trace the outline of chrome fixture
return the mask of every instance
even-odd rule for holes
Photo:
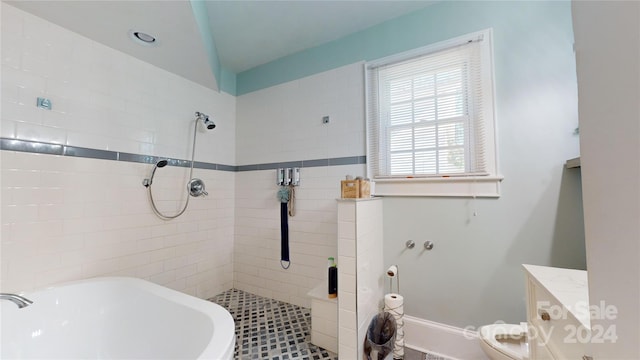
[[[208,194],[205,190],[205,186],[203,181],[202,180],[197,178],[193,178],[188,184],[190,195],[194,197],[207,196]]]
[[[18,306],[18,308],[23,308],[30,305],[34,302],[22,296],[14,294],[6,293],[0,293],[0,300],[7,300],[12,302]]]
[[[157,162],[154,167],[151,174],[150,178],[146,178],[143,180],[143,184],[146,188],[147,187],[151,186],[153,178],[154,178],[155,172],[157,168],[161,168],[167,165],[168,164],[168,160],[166,159],[162,159]]]
[[[434,245],[435,244],[431,241],[425,241],[423,245],[424,249],[428,251],[433,249]],[[406,241],[405,245],[407,249],[411,249],[415,248],[416,244],[415,241],[411,240],[407,240],[409,241]]]
[[[188,207],[190,196],[197,197],[209,195],[205,190],[205,186],[203,181],[193,177],[193,170],[196,142],[197,126],[201,120],[209,131],[215,128],[213,121],[209,120],[209,116],[200,112],[196,112],[195,117],[193,135],[193,145],[192,149],[190,170],[189,177],[189,181],[187,184],[187,191],[188,195],[184,206],[176,215],[166,215],[161,213],[157,208],[151,190],[154,176],[157,169],[165,167],[170,160],[164,159],[157,161],[153,169],[149,178],[145,178],[142,183],[147,189],[152,208],[155,214],[163,220],[168,220],[176,218],[183,214]]]
[[[282,186],[300,186],[300,168],[281,168],[277,169],[277,185]]]
[[[197,120],[199,120],[203,122],[207,129],[207,130],[211,130],[215,128],[216,126],[212,119],[210,120],[208,115],[205,114],[200,112],[196,112],[195,115]]]

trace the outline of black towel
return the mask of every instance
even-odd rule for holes
[[[281,205],[281,262],[285,261],[289,262],[289,250],[288,227],[288,204],[284,201]]]

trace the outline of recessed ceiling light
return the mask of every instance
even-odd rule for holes
[[[155,37],[152,36],[148,34],[140,32],[134,32],[134,36],[143,41],[147,43],[152,43],[156,41]]]
[[[141,45],[148,46],[157,46],[158,44],[158,40],[153,36],[147,33],[136,30],[129,30],[129,37],[135,42]]]

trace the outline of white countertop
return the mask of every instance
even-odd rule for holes
[[[588,329],[591,329],[588,307],[589,303],[587,271],[571,269],[522,264],[529,276],[548,292],[561,304],[584,326]]]

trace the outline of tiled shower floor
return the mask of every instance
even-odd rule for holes
[[[234,358],[240,360],[256,359],[287,360],[299,359],[304,360],[322,360],[326,359],[337,360],[337,355],[310,343],[311,323],[310,309],[300,307],[238,290],[233,289],[208,299],[228,309],[235,321],[236,343]]]
[[[238,290],[232,289],[208,299],[226,308],[231,314],[235,322],[236,342],[234,358],[238,360],[268,359],[273,360],[337,360],[338,358],[336,354],[314,345],[310,343],[311,322],[310,309],[300,307]],[[405,360],[448,360],[447,358],[418,352],[407,348],[405,352]]]

